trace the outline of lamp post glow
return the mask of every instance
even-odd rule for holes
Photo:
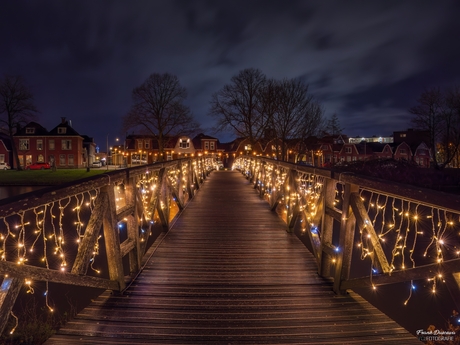
[[[109,148],[108,143],[108,135],[107,133],[106,142],[106,169],[108,172],[108,152]]]

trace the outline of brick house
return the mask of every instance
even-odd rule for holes
[[[53,165],[57,168],[77,168],[84,167],[87,160],[91,158],[89,150],[84,148],[84,137],[79,134],[72,126],[70,121],[63,117],[60,124],[48,132],[44,127],[35,122],[31,122],[18,130],[14,137],[15,144],[18,149],[19,164],[24,168],[35,162],[47,162]],[[88,148],[94,146],[94,144],[87,144]]]
[[[221,157],[224,150],[219,147],[219,142],[217,138],[201,133],[194,137],[192,141],[196,151],[196,154],[200,154],[204,156],[213,158],[217,158]]]
[[[431,151],[426,143],[423,142],[418,145],[414,145],[412,148],[413,153],[414,151],[413,161],[418,165],[421,167],[429,168],[431,164]]]
[[[49,158],[47,140],[49,133],[43,126],[35,122],[31,122],[22,128],[18,129],[14,137],[14,141],[17,149],[20,166],[24,168],[35,162],[50,162]]]
[[[393,149],[394,152],[393,157],[395,160],[399,160],[412,161],[412,151],[410,145],[405,142],[401,142],[401,143],[395,145]]]

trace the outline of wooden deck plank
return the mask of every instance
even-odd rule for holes
[[[122,296],[112,296],[107,292],[98,298],[48,340],[46,344],[186,344],[309,344],[421,344],[415,337],[356,294],[337,296],[332,292],[332,283],[316,274],[315,260],[296,236],[285,231],[286,226],[257,195],[242,176],[235,172],[214,172],[161,242],[137,279]]]

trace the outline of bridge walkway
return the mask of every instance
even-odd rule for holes
[[[318,276],[314,258],[295,235],[286,232],[284,223],[255,192],[240,173],[227,171],[213,172],[168,233],[162,239],[140,275],[122,296],[111,295],[108,291],[101,295],[62,328],[46,344],[274,344],[421,344],[415,337],[352,291],[346,296],[335,295],[332,290],[332,283]]]

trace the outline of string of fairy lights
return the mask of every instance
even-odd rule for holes
[[[423,203],[405,199],[403,195],[398,196],[390,195],[360,188],[359,195],[368,215],[362,230],[356,229],[359,233],[358,240],[355,244],[359,251],[361,260],[369,260],[370,266],[370,277],[372,289],[378,288],[372,282],[372,276],[380,273],[376,261],[371,231],[375,231],[390,267],[390,274],[395,271],[400,271],[425,265],[442,262],[460,257],[460,211],[456,213],[445,210],[441,207],[429,206]],[[286,222],[290,220],[289,215],[296,203],[302,213],[302,231],[310,231],[315,243],[320,243],[321,233],[321,225],[317,218],[318,203],[321,199],[326,178],[319,175],[296,171],[297,191],[290,190],[291,184],[288,179],[289,169],[276,162],[254,158],[240,157],[235,162],[235,167],[241,170],[247,178],[253,178],[257,188],[262,191],[265,199],[270,202],[275,197],[280,203],[278,208],[282,208],[287,216],[283,217]],[[337,181],[335,199],[333,203],[337,210],[341,209],[344,198],[344,185]],[[438,285],[444,281],[443,272],[439,272],[427,279],[431,284],[431,292],[436,293]],[[408,297],[403,302],[404,306],[408,303],[416,288],[414,281],[410,281]],[[337,262],[336,257],[331,258],[333,265]],[[336,253],[340,252],[339,248],[335,245]]]
[[[68,272],[74,261],[79,248],[85,235],[85,230],[95,206],[96,199],[100,194],[100,189],[94,189],[43,204],[28,210],[2,218],[0,225],[0,260],[14,262],[18,265],[31,265],[64,272]],[[154,206],[158,197],[161,204],[164,200],[163,189],[166,193],[174,191],[176,195],[183,195],[184,201],[190,198],[187,183],[188,176],[193,175],[203,178],[206,173],[212,169],[212,163],[204,160],[195,159],[190,166],[193,172],[189,172],[189,164],[185,163],[171,166],[165,169],[167,182],[159,180],[159,169],[152,170],[148,169],[135,177],[135,193],[139,195],[142,206],[140,211],[137,215],[139,236],[141,242],[147,241],[152,232],[152,227],[159,218]],[[116,209],[117,211],[127,206],[126,187],[127,181],[113,183]],[[95,243],[90,260],[89,266],[98,276],[101,272],[96,261],[101,249],[100,239],[103,235],[99,235]],[[49,282],[45,280],[44,302],[50,312],[55,311],[49,300]],[[23,281],[29,294],[35,293],[32,280],[28,278]],[[120,238],[124,235],[123,230],[126,225],[126,217],[117,224],[119,231]],[[175,201],[171,196],[169,205],[160,204],[162,208],[175,208]],[[18,324],[18,317],[11,312],[15,324],[9,333],[13,334]],[[196,187],[192,182],[191,187],[192,194]],[[157,193],[159,187],[163,192]],[[165,182],[168,186],[161,185]]]

